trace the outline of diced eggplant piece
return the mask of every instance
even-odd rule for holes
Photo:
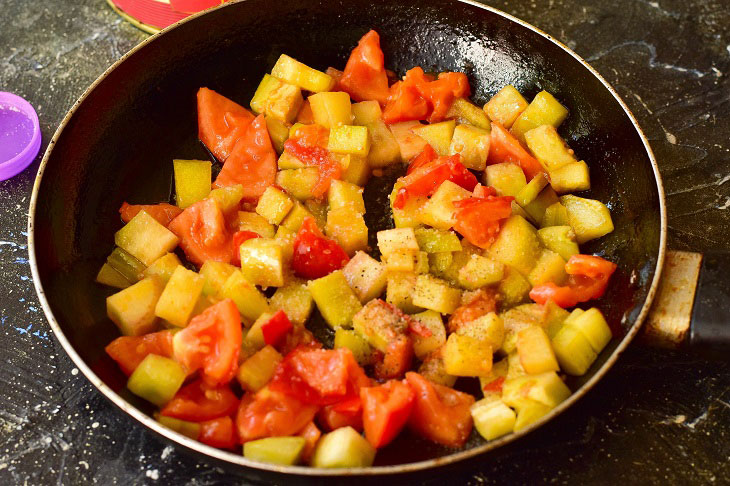
[[[488,373],[491,370],[493,353],[490,345],[485,339],[481,339],[466,335],[452,333],[448,338],[445,346],[443,350],[443,357],[446,372],[451,375],[458,376],[481,376]]]
[[[337,180],[333,180],[328,191],[328,202],[330,210],[334,209],[351,208],[360,213],[365,213],[365,205],[363,197],[363,191],[362,187],[343,181]]]
[[[297,279],[288,282],[284,287],[279,287],[270,299],[269,304],[272,311],[283,310],[292,323],[296,325],[304,325],[311,314],[314,303],[310,292],[305,282]]]
[[[192,316],[193,311],[202,291],[205,282],[204,278],[195,272],[187,269],[179,265],[175,270],[160,297],[155,308],[155,315],[178,327],[185,327]]]
[[[265,218],[270,224],[277,225],[283,220],[292,208],[294,204],[290,197],[277,188],[270,186],[264,192],[259,199],[256,208],[256,213]]]
[[[475,254],[470,256],[469,261],[458,271],[458,283],[463,288],[472,290],[496,283],[502,280],[504,276],[504,264],[483,256]]]
[[[294,465],[300,462],[301,458],[306,442],[305,437],[293,436],[288,436],[284,437],[270,437],[246,442],[243,446],[243,456],[254,461],[283,465]]]
[[[329,129],[352,124],[353,120],[350,98],[348,94],[344,92],[322,92],[310,96],[308,99],[310,103],[315,123]]]
[[[145,269],[143,273],[144,277],[156,277],[165,284],[169,281],[176,268],[182,264],[177,256],[173,253],[167,253],[153,262],[150,266]]]
[[[407,313],[416,313],[424,310],[413,303],[413,297],[415,290],[417,279],[417,275],[413,273],[400,272],[387,275],[386,296],[386,301]]]
[[[376,356],[374,352],[373,347],[369,344],[368,340],[357,331],[343,328],[339,328],[335,330],[334,349],[345,348],[350,350],[360,366],[374,365]]]
[[[281,226],[292,232],[298,232],[304,220],[308,217],[314,218],[310,211],[305,208],[305,206],[298,202],[296,202],[288,214],[281,223]]]
[[[413,304],[416,306],[442,313],[443,314],[451,314],[460,305],[461,295],[461,290],[450,286],[446,281],[429,275],[418,275],[415,288],[413,294]]]
[[[408,328],[408,321],[404,315],[395,307],[379,299],[375,299],[370,301],[355,314],[352,318],[353,329],[361,335],[375,348],[385,353],[389,344],[401,335],[405,334]]]
[[[200,276],[204,278],[204,283],[202,291],[203,295],[208,296],[216,296],[220,294],[226,282],[231,275],[238,270],[236,267],[230,264],[222,262],[218,262],[211,260],[205,261],[200,270]]]
[[[572,326],[579,330],[586,338],[595,352],[599,354],[612,338],[612,333],[605,319],[601,313],[597,308],[592,308],[575,317],[568,325]]]
[[[527,100],[523,97],[515,87],[511,85],[507,85],[501,89],[498,93],[489,100],[484,109],[491,120],[499,123],[509,129],[520,114],[527,108],[528,104]]]
[[[418,252],[420,248],[413,228],[395,228],[397,229],[383,230],[377,233],[378,247],[382,255],[387,255],[401,251]]]
[[[540,254],[540,245],[537,236],[537,232],[532,225],[520,216],[513,215],[504,223],[497,238],[490,248],[489,253],[490,257],[514,268],[524,275],[528,275],[534,266]]]
[[[546,333],[541,327],[534,326],[521,330],[517,335],[517,350],[523,367],[528,374],[537,374],[552,371],[559,371],[558,363],[552,348],[550,340]]]
[[[389,129],[394,136],[400,148],[401,158],[404,162],[408,162],[422,152],[427,143],[425,139],[416,134],[413,130],[414,128],[418,129],[422,125],[417,121],[405,121],[389,125]]]
[[[342,180],[360,186],[365,186],[370,176],[371,170],[366,157],[354,155],[355,154],[344,154],[343,157],[344,162],[342,163],[347,167],[342,176]]]
[[[284,122],[269,115],[265,116],[265,118],[268,132],[273,146],[278,154],[282,154],[284,151],[284,144],[289,136],[289,127]]]
[[[155,314],[155,307],[162,293],[164,284],[154,278],[146,278],[106,298],[107,315],[117,326],[122,334],[126,336],[137,336],[153,332],[157,327],[157,318]]]
[[[490,346],[492,350],[498,350],[502,345],[505,334],[505,328],[503,319],[493,312],[484,315],[462,325],[457,329],[456,334],[463,335],[486,341]]]
[[[328,146],[328,150],[335,153],[350,154],[367,157],[370,149],[370,138],[368,128],[366,127],[351,125],[344,125],[330,129]]]
[[[546,124],[537,127],[525,133],[525,141],[528,147],[534,156],[541,164],[546,171],[551,173],[553,171],[571,163],[578,162],[578,160],[575,156],[573,150],[568,147],[566,142],[557,132],[556,127]]]
[[[413,346],[416,357],[421,360],[434,351],[442,347],[446,342],[446,331],[441,314],[431,310],[427,310],[423,312],[415,314],[412,317],[418,321],[422,327],[426,328],[430,332],[430,336],[422,336],[418,334],[413,334]]]
[[[121,248],[117,247],[112,252],[107,258],[107,264],[123,276],[131,283],[135,283],[145,276],[144,273],[146,268],[144,264],[127,252]]]
[[[238,231],[250,231],[256,233],[263,238],[272,238],[275,234],[274,226],[270,223],[262,216],[254,212],[244,211],[238,211],[235,224]]]
[[[352,207],[345,207],[337,209],[331,209],[327,214],[327,222],[325,228],[325,234],[336,241],[348,255],[353,256],[357,251],[366,250],[368,245],[368,228],[365,222],[362,214]]]
[[[129,378],[127,384],[127,388],[136,395],[160,407],[172,399],[184,382],[186,374],[180,364],[171,359],[154,354],[148,354],[137,367]]]
[[[215,199],[222,212],[226,214],[237,209],[243,197],[244,190],[242,185],[238,184],[239,185],[228,186],[214,189],[209,193],[208,198]]]
[[[552,343],[554,351],[562,371],[570,375],[579,376],[584,374],[590,367],[597,358],[597,354],[584,334],[574,326],[564,324],[553,338]]]
[[[449,230],[455,224],[456,220],[454,215],[456,209],[453,203],[458,200],[466,199],[472,196],[471,192],[448,180],[445,180],[431,197],[421,208],[419,215],[419,222],[441,230]]]
[[[471,408],[471,412],[475,427],[481,436],[486,440],[493,440],[509,433],[513,431],[516,420],[516,413],[500,400],[483,399],[473,404]]]
[[[579,253],[579,247],[575,240],[576,236],[571,226],[552,226],[541,229],[537,232],[540,243],[548,249],[557,253],[566,261],[572,256]]]
[[[546,91],[541,91],[514,122],[511,128],[511,133],[523,143],[525,140],[524,136],[526,132],[542,125],[551,125],[556,128],[564,121],[568,114],[568,110],[554,98],[554,96]]]
[[[487,166],[484,173],[484,181],[486,185],[494,188],[499,196],[516,196],[527,184],[525,175],[522,169],[516,164],[506,162]]]
[[[568,226],[569,224],[568,214],[566,208],[560,202],[556,202],[546,208],[541,226],[541,227],[564,226]]]
[[[576,235],[576,239],[579,244],[601,237],[613,231],[614,227],[609,210],[602,202],[595,200],[583,198],[571,195],[565,195],[560,198],[560,202],[566,207],[570,224]]]
[[[264,387],[270,380],[273,376],[279,363],[283,359],[280,353],[270,345],[264,347],[242,363],[237,372],[237,379],[243,389],[248,391],[255,392]]]
[[[570,163],[563,166],[550,172],[551,185],[556,192],[562,194],[572,192],[584,191],[590,189],[590,179],[588,165],[583,161]]]
[[[365,126],[378,120],[382,120],[382,111],[379,103],[375,99],[352,104],[352,112],[354,119],[354,124],[356,125]]]
[[[440,348],[435,350],[426,356],[418,369],[418,373],[428,380],[434,383],[450,387],[453,387],[457,379],[457,377],[446,372],[443,358],[443,346]]]
[[[469,169],[481,171],[485,170],[487,158],[489,153],[490,137],[490,131],[470,125],[461,124],[456,126],[451,141],[449,150],[451,155],[460,154],[462,163]]]
[[[531,289],[531,285],[527,280],[516,268],[506,266],[505,271],[505,276],[500,283],[498,288],[503,306],[510,307],[518,304],[524,301]]]
[[[456,98],[452,103],[446,115],[447,118],[454,118],[458,123],[471,125],[485,130],[490,131],[491,125],[486,113],[483,109],[475,105],[465,98]]]
[[[96,277],[96,282],[109,286],[121,289],[127,288],[132,284],[129,280],[107,263],[104,263],[101,268]]]
[[[208,196],[211,190],[211,162],[199,160],[181,160],[177,159],[173,160],[176,197],[177,206],[184,209]]]
[[[276,177],[276,184],[285,190],[288,194],[301,201],[314,198],[313,190],[319,179],[319,169],[316,167],[302,167],[304,168],[283,170],[278,171]]]
[[[337,429],[321,437],[316,447],[312,461],[312,467],[331,468],[368,467],[372,465],[377,450],[361,435],[349,426],[345,426]]]
[[[387,280],[387,275],[385,265],[371,257],[365,252],[359,251],[354,255],[343,269],[343,274],[356,295],[363,304],[380,296],[386,288]]]
[[[179,241],[178,237],[144,211],[140,211],[137,215],[115,234],[115,243],[140,261],[145,265],[150,265],[157,259],[175,248]]]
[[[422,138],[440,155],[449,155],[449,149],[456,125],[455,119],[426,125],[415,126],[411,128],[412,132]]]
[[[282,53],[272,69],[271,75],[279,79],[295,85],[305,90],[317,93],[324,91],[330,91],[334,85],[334,79],[330,76],[322,72],[312,68]]]
[[[462,250],[462,245],[457,235],[451,231],[444,231],[432,228],[415,228],[414,233],[420,250],[429,253],[452,252]]]
[[[518,412],[516,421],[514,427],[514,433],[536,422],[552,410],[553,409],[539,402],[528,400],[523,405]]]
[[[568,276],[565,270],[565,260],[559,254],[548,249],[544,249],[540,255],[534,267],[528,276],[528,280],[533,287],[546,283],[552,282],[558,285],[563,285],[566,281]]]
[[[361,303],[350,287],[342,271],[338,270],[333,272],[326,276],[309,282],[308,288],[320,312],[327,323],[334,329],[341,327],[350,327],[354,316],[359,312],[362,307]]]
[[[245,279],[243,275],[240,271],[236,271],[227,279],[220,293],[221,298],[232,298],[242,316],[249,324],[257,319],[262,314],[269,311],[269,305],[265,296],[252,283]]]
[[[400,146],[394,136],[383,121],[378,119],[366,125],[370,135],[371,143],[367,158],[368,165],[372,168],[381,168],[401,162],[401,153]]]

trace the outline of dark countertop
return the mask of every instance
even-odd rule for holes
[[[730,109],[730,11],[725,0],[690,2],[683,0],[533,0],[529,2],[495,0],[492,4],[544,29],[586,57],[617,89],[642,124],[658,158],[668,198],[670,248],[700,251],[725,249],[730,227]],[[26,218],[32,184],[39,161],[11,181],[0,182],[0,280],[4,288],[0,298],[0,388],[0,484],[221,484],[236,480],[209,465],[186,456],[149,433],[102,398],[80,374],[53,337],[36,298],[27,261]],[[615,484],[727,484],[730,479],[730,362],[709,362],[679,353],[653,349],[634,343],[602,382],[570,410],[499,457],[486,457],[479,471],[467,471],[453,482],[472,484],[536,484],[541,482]],[[38,110],[45,146],[72,103],[97,76],[147,35],[125,23],[100,0],[0,0],[0,90],[15,92],[29,100]]]

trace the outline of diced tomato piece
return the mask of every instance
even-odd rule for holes
[[[312,124],[307,124],[297,127],[291,135],[288,140],[295,140],[305,147],[316,147],[327,148],[329,137],[329,130],[322,126],[312,122]]]
[[[312,194],[317,198],[323,197],[327,192],[333,179],[340,180],[342,173],[342,167],[338,161],[333,158],[327,149],[317,145],[305,145],[304,139],[289,139],[284,143],[285,150],[295,156],[307,166],[313,166],[319,168],[319,175],[318,180],[312,189]]]
[[[362,402],[359,396],[357,396],[334,404],[325,406],[318,412],[317,417],[318,423],[327,431],[331,431],[341,427],[349,426],[358,431],[363,430],[363,423]]]
[[[429,108],[427,101],[422,98],[417,88],[412,82],[398,81],[391,86],[388,100],[383,112],[383,118],[385,122],[390,124],[403,121],[418,120],[424,120],[428,118]]]
[[[335,68],[330,66],[326,69],[325,73],[333,78],[335,82],[332,91],[344,91],[340,83],[344,72]]]
[[[241,184],[243,188],[243,198],[258,198],[266,189],[274,183],[277,169],[277,157],[270,140],[266,123],[263,115],[259,115],[251,122],[237,142],[224,164],[213,185],[217,188]]]
[[[372,387],[362,388],[360,392],[363,409],[363,422],[366,438],[373,447],[380,448],[391,442],[398,434],[408,421],[415,402],[415,394],[412,388],[406,382],[391,380],[383,385]]]
[[[481,185],[483,184],[477,184],[473,191],[473,197],[480,198],[485,198],[488,196],[496,196],[497,194],[496,190],[492,187],[486,186]]]
[[[487,163],[490,165],[494,164],[508,162],[520,166],[525,174],[528,181],[538,174],[544,171],[540,163],[533,157],[526,150],[515,137],[500,124],[496,122],[492,122],[491,127],[490,143]]]
[[[461,327],[491,312],[496,312],[498,303],[499,294],[497,289],[489,287],[487,288],[482,288],[475,292],[465,293],[465,299],[468,299],[451,314],[448,321],[448,330],[450,333],[455,332]]]
[[[407,174],[411,174],[413,172],[429,163],[438,158],[437,154],[430,144],[426,144],[422,152],[413,159],[408,166]]]
[[[611,276],[617,268],[616,264],[597,256],[577,254],[572,256],[565,265],[565,269],[569,276],[567,286],[559,286],[554,283],[550,282],[533,287],[529,295],[532,300],[543,305],[549,300],[553,300],[558,306],[565,308],[572,307],[582,302],[599,298],[604,294]]]
[[[286,355],[298,347],[307,347],[315,349],[321,348],[322,345],[307,328],[302,325],[293,325],[292,330],[285,335],[283,341],[278,347],[279,352],[283,355]]]
[[[265,343],[268,345],[276,346],[292,328],[292,324],[283,310],[278,310],[267,322],[262,325],[261,329]]]
[[[240,266],[240,245],[247,240],[261,237],[258,233],[251,231],[244,230],[242,231],[238,231],[233,234],[232,241],[232,247],[233,249],[231,263],[236,266]]]
[[[229,264],[237,251],[232,244],[231,236],[227,228],[224,215],[218,204],[213,198],[200,200],[188,207],[169,224],[168,228],[180,238],[180,245],[189,261],[199,266],[207,260],[212,260]]]
[[[303,223],[294,241],[291,265],[296,275],[303,278],[312,279],[323,277],[336,270],[343,268],[349,260],[347,253],[333,240],[327,238],[320,232],[313,218],[306,218]]]
[[[384,56],[380,46],[380,38],[375,30],[371,30],[360,39],[357,46],[352,52],[347,63],[343,74],[339,82],[340,88],[349,94],[355,101],[376,100],[382,105],[386,104],[389,95],[388,80],[384,65]]]
[[[244,135],[254,118],[253,114],[240,105],[208,88],[200,88],[197,94],[199,138],[219,161],[223,162],[229,157],[239,139]]]
[[[483,391],[488,392],[494,392],[501,393],[503,388],[504,380],[505,382],[505,377],[499,377],[494,380],[490,382],[483,387]]]
[[[161,415],[176,418],[182,420],[197,422],[210,420],[230,415],[236,411],[239,401],[228,385],[218,386],[211,386],[205,383],[201,378],[182,387],[177,393],[161,410]]]
[[[131,205],[125,202],[124,202],[119,210],[122,219],[126,224],[141,211],[145,211],[157,221],[164,226],[168,226],[170,222],[182,212],[182,208],[165,203],[161,203],[154,205]]]
[[[405,378],[415,393],[415,402],[408,423],[412,430],[425,438],[449,447],[462,447],[470,435],[473,423],[470,408],[475,400],[472,395],[460,392],[448,387],[430,382],[419,374],[414,372],[408,372]]]
[[[301,455],[302,462],[309,463],[318,442],[321,436],[321,432],[313,422],[309,422],[304,428],[297,433],[297,435],[305,439],[305,445]]]
[[[187,327],[176,333],[173,339],[174,358],[190,372],[202,369],[203,379],[208,384],[215,385],[228,383],[234,376],[238,366],[238,358],[242,342],[242,331],[240,315],[232,299],[225,299],[192,318]]]
[[[470,191],[477,185],[478,180],[461,162],[460,153],[450,156],[443,156],[426,163],[399,179],[401,186],[393,202],[393,208],[403,209],[408,198],[420,196],[431,196],[444,181],[448,180]]]
[[[499,197],[490,195],[485,197],[474,197],[454,202],[456,223],[454,225],[454,229],[467,239],[471,243],[483,249],[489,248],[496,238],[501,228],[501,223],[511,215],[511,202],[514,198],[510,196]]]
[[[441,121],[444,119],[455,98],[467,96],[470,92],[468,80],[464,73],[447,72],[439,74],[438,79],[427,83],[418,84],[418,88],[421,95],[429,101],[432,107],[432,111],[429,117],[429,122],[433,123]]]
[[[405,372],[409,370],[414,354],[412,341],[408,336],[400,335],[397,338],[389,342],[383,356],[383,360],[376,363],[375,368],[375,374],[378,379],[390,379],[402,377]]]
[[[297,398],[305,403],[320,405],[330,405],[358,395],[361,387],[369,385],[370,381],[355,360],[351,352],[345,348],[334,350],[317,349],[306,347],[300,347],[289,353],[279,365],[276,372],[269,385],[271,389]]]
[[[212,419],[214,420],[205,421],[200,424],[200,433],[198,440],[203,443],[210,446],[219,448],[228,449],[233,448],[238,442],[233,420],[228,416]]]
[[[124,374],[128,376],[132,374],[139,364],[150,354],[154,354],[170,358],[173,354],[173,349],[172,342],[173,336],[172,332],[167,330],[157,332],[139,336],[122,336],[117,338],[107,345],[105,350],[110,357],[117,363]]]
[[[274,391],[266,387],[255,394],[246,394],[241,401],[236,418],[236,424],[239,438],[241,442],[245,442],[261,438],[279,436],[288,436],[296,434],[312,421],[319,407],[315,405],[308,405],[294,397]]]

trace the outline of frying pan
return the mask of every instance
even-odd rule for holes
[[[657,165],[647,141],[625,104],[603,78],[577,55],[545,33],[498,10],[469,1],[428,0],[297,0],[285,2],[249,0],[230,3],[175,25],[134,48],[96,80],[64,118],[43,159],[33,191],[29,224],[29,248],[36,290],[55,335],[83,374],[111,401],[152,431],[192,452],[258,479],[283,479],[277,474],[289,474],[301,480],[342,479],[342,475],[361,477],[427,472],[474,460],[525,435],[569,408],[608,371],[638,331],[654,296],[664,257],[666,225],[664,197]],[[575,151],[591,168],[592,189],[581,195],[603,201],[610,207],[616,231],[582,246],[583,252],[601,255],[619,264],[606,296],[595,303],[607,317],[615,336],[586,375],[567,382],[575,393],[543,419],[520,432],[487,443],[474,434],[462,450],[449,450],[406,435],[379,452],[374,468],[327,470],[254,463],[237,454],[210,448],[165,428],[150,417],[150,406],[125,391],[123,378],[102,350],[119,332],[106,317],[104,299],[111,292],[94,283],[95,273],[113,247],[113,234],[121,225],[117,211],[122,202],[143,203],[166,201],[171,197],[172,158],[204,158],[208,155],[197,139],[195,92],[205,85],[246,106],[263,74],[269,71],[282,52],[320,69],[343,66],[356,41],[372,27],[380,33],[387,66],[401,75],[416,64],[428,71],[463,71],[469,76],[475,101],[480,105],[505,84],[514,84],[528,99],[545,88],[571,110],[560,131]],[[386,197],[397,174],[375,179],[365,190],[368,222],[372,234],[391,225]],[[321,322],[314,322],[315,333],[329,339]]]

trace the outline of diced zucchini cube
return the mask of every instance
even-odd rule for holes
[[[173,162],[177,206],[184,209],[208,196],[211,190],[211,162],[199,160],[182,160],[176,159]]]
[[[282,121],[271,116],[267,115],[265,118],[268,132],[273,146],[278,154],[282,154],[284,151],[284,144],[289,136],[289,127]]]
[[[524,376],[527,374],[522,365],[519,356],[519,354],[514,350],[508,354],[507,358],[508,366],[508,370],[506,376],[506,380],[508,380],[519,377]]]
[[[448,278],[446,274],[454,261],[453,252],[440,252],[438,253],[432,253],[428,254],[429,267],[431,272],[436,276],[442,278]]]
[[[551,371],[533,375],[526,375],[516,378],[506,380],[503,385],[503,400],[506,404],[515,408],[520,411],[524,405],[529,404],[529,401],[534,401],[540,403],[549,407],[554,408],[570,396],[571,391],[560,378],[555,371]]]
[[[136,395],[160,407],[172,399],[184,382],[186,375],[180,364],[171,359],[154,354],[148,354],[137,367],[129,378],[127,384],[127,388]]]
[[[146,265],[152,264],[155,260],[174,249],[179,241],[178,237],[158,222],[145,211],[141,211],[115,234],[115,244],[123,249]]]
[[[540,173],[524,186],[515,197],[515,201],[524,208],[534,201],[548,184],[547,178],[541,173]]]
[[[568,213],[569,222],[575,233],[577,242],[581,244],[605,235],[613,231],[614,227],[609,210],[604,204],[599,201],[570,195],[565,195],[560,198],[560,202],[565,206]]]
[[[253,323],[246,333],[243,339],[244,347],[248,349],[254,350],[257,352],[263,349],[267,345],[265,341],[262,329],[263,325],[269,322],[272,317],[271,313],[266,312],[260,315]]]
[[[524,301],[531,289],[531,286],[529,282],[519,271],[513,268],[506,268],[506,275],[500,283],[499,288],[499,292],[502,297],[502,302],[505,307],[509,307],[520,303]]]
[[[447,118],[454,118],[458,123],[471,125],[489,131],[491,128],[490,122],[485,111],[481,108],[475,105],[465,98],[456,98],[452,103],[446,115]]]
[[[567,279],[567,274],[565,270],[565,260],[557,253],[548,249],[544,249],[540,255],[534,267],[528,276],[528,280],[533,287],[546,283],[552,282],[558,285],[563,285]]]
[[[595,352],[599,354],[612,338],[612,332],[601,312],[596,308],[592,308],[577,316],[568,325],[572,326],[579,330],[586,338]]]
[[[155,278],[146,278],[106,298],[107,315],[118,327],[122,335],[135,336],[146,334],[155,330],[157,326],[157,319],[155,313],[155,307],[163,290],[163,284]]]
[[[265,113],[266,101],[271,93],[282,84],[282,81],[267,73],[264,76],[258,86],[250,103],[251,109],[257,114]]]
[[[534,266],[540,253],[540,246],[535,228],[521,216],[512,215],[504,224],[497,238],[490,248],[490,257],[514,268],[527,276]]]
[[[299,280],[295,280],[287,283],[284,287],[279,287],[269,301],[270,306],[272,311],[283,310],[291,322],[296,325],[304,325],[313,310],[313,300],[310,292],[305,282]]]
[[[226,282],[231,275],[238,270],[235,266],[227,263],[214,261],[215,260],[208,260],[203,263],[199,273],[204,280],[204,284],[202,290],[203,295],[208,296],[216,296],[220,294]]]
[[[343,165],[347,166],[342,176],[342,180],[359,186],[364,186],[368,181],[371,171],[366,157],[359,156],[352,154],[343,154]]]
[[[417,253],[404,250],[398,250],[382,257],[386,265],[387,273],[404,272],[411,272],[416,273],[416,263]]]
[[[378,101],[373,100],[369,100],[352,104],[352,113],[354,117],[354,125],[366,126],[369,124],[382,119],[382,111]]]
[[[417,279],[416,273],[408,273],[400,272],[396,273],[388,274],[387,278],[386,293],[386,301],[391,304],[397,307],[406,313],[414,313],[424,310],[413,303],[413,297],[415,290]]]
[[[281,223],[281,226],[292,232],[298,232],[304,220],[308,217],[315,217],[300,203],[296,201],[293,207]]]
[[[265,218],[270,224],[277,225],[284,219],[294,205],[293,201],[282,191],[270,185],[260,197],[256,207],[256,213]]]
[[[342,270],[345,277],[352,290],[362,303],[365,303],[380,296],[385,289],[387,282],[387,275],[385,265],[373,258],[365,252],[359,251],[353,256]]]
[[[371,139],[370,148],[367,157],[368,165],[372,168],[376,168],[385,167],[397,163],[401,161],[401,155],[400,146],[394,136],[383,121],[379,119],[366,125]]]
[[[298,158],[289,152],[285,150],[280,154],[277,164],[280,170],[305,168],[305,164]]]
[[[315,123],[329,129],[338,127],[344,125],[351,125],[353,122],[352,106],[350,100],[350,96],[344,92],[322,92],[310,96],[308,99],[310,103]]]
[[[194,440],[198,440],[201,428],[200,423],[181,420],[171,417],[163,416],[157,413],[154,416],[157,421],[168,428]]]
[[[486,403],[496,401],[497,397],[501,399],[501,383],[498,391],[495,389],[491,389],[495,380],[506,379],[509,367],[509,359],[506,357],[498,361],[493,363],[492,368],[488,374],[479,377],[480,387],[484,396],[487,400],[483,401]]]
[[[448,374],[456,376],[480,376],[486,374],[491,370],[493,353],[491,347],[486,340],[480,339],[474,337],[452,333],[448,338],[445,346],[443,350],[443,355],[445,370]]]
[[[551,125],[556,128],[564,121],[568,114],[568,110],[554,98],[554,96],[546,91],[541,91],[515,121],[511,128],[511,133],[523,143],[525,140],[525,133],[542,125]]]
[[[360,366],[365,366],[374,364],[376,356],[372,347],[369,343],[367,339],[358,332],[354,330],[341,328],[337,328],[335,332],[334,345],[334,349],[346,348],[350,350]]]
[[[473,404],[470,410],[474,422],[474,426],[482,437],[486,440],[492,440],[512,432],[516,421],[516,413],[500,400],[483,399]]]
[[[449,155],[449,149],[456,125],[455,119],[426,125],[415,126],[411,129],[414,133],[422,138],[440,155]]]
[[[363,191],[362,187],[356,185],[348,182],[337,180],[333,180],[328,191],[328,202],[330,210],[346,208],[351,208],[360,213],[365,213],[365,204],[363,198]]]
[[[107,258],[107,264],[112,268],[123,276],[130,283],[134,283],[140,280],[144,276],[146,267],[143,263],[122,248],[116,247]]]
[[[568,147],[566,142],[558,133],[554,126],[545,124],[533,129],[525,133],[525,141],[528,147],[534,156],[541,164],[546,171],[551,172],[567,164],[579,161],[575,157],[573,150]]]
[[[527,100],[523,97],[515,87],[511,85],[506,85],[494,96],[489,101],[485,106],[484,109],[491,120],[499,123],[509,129],[520,114],[527,108],[528,104]]]
[[[458,282],[460,286],[466,289],[476,289],[502,281],[504,274],[504,264],[482,256],[475,254],[469,258],[467,263],[458,271]]]
[[[350,287],[342,271],[337,270],[326,276],[309,282],[308,287],[316,305],[326,322],[334,329],[341,327],[350,327],[353,317],[362,307],[361,303]]]
[[[564,324],[553,338],[552,343],[554,351],[562,371],[570,375],[579,376],[584,374],[590,367],[597,358],[597,354],[584,334],[574,326]]]
[[[273,376],[278,365],[283,359],[280,353],[271,346],[265,346],[241,364],[237,373],[237,379],[243,389],[249,391],[256,392],[265,386]]]
[[[238,184],[239,185],[228,186],[214,189],[209,193],[208,198],[215,199],[219,207],[224,214],[228,214],[232,211],[237,209],[243,197],[244,190],[242,185]]]
[[[535,199],[524,207],[525,212],[529,215],[530,219],[539,225],[543,225],[546,209],[559,201],[558,197],[553,188],[548,186],[543,189]]]
[[[517,350],[523,367],[528,374],[537,374],[552,371],[559,371],[558,363],[552,348],[550,340],[546,333],[541,327],[532,326],[520,331],[517,338]]]
[[[469,336],[486,341],[490,346],[492,350],[498,350],[502,345],[505,334],[505,327],[503,319],[494,312],[490,312],[486,314],[460,326],[456,331],[457,334]]]
[[[562,226],[569,226],[568,214],[566,208],[560,202],[556,202],[546,208],[541,226],[541,227]]]
[[[301,108],[303,103],[303,99],[300,88],[293,84],[288,83],[268,74],[265,74],[250,103],[251,107],[255,113],[265,115],[286,123],[292,123],[296,117]]]
[[[449,150],[450,154],[460,154],[462,163],[469,169],[481,171],[485,170],[487,158],[489,153],[490,137],[490,131],[470,125],[461,124],[456,126],[454,131]]]
[[[378,247],[382,255],[387,255],[401,251],[418,252],[420,249],[413,228],[395,228],[397,229],[382,230],[377,233]]]
[[[462,247],[461,243],[457,235],[451,231],[444,231],[432,228],[416,228],[414,232],[420,250],[429,253],[435,253],[461,251]]]
[[[352,256],[358,251],[367,249],[368,243],[368,228],[364,220],[363,215],[352,207],[342,207],[344,208],[330,210],[327,214],[327,222],[325,228],[325,234],[336,241],[348,255]]]
[[[446,343],[446,330],[440,313],[430,310],[425,311],[411,316],[418,321],[422,327],[426,328],[431,333],[428,337],[417,334],[413,334],[413,345],[414,353],[419,360],[423,360],[428,355],[442,346]]]
[[[418,369],[418,373],[422,375],[425,378],[434,383],[450,387],[453,387],[458,377],[449,374],[446,372],[443,359],[443,347],[436,350],[425,357]]]
[[[365,157],[367,156],[370,148],[370,137],[367,127],[351,125],[344,125],[330,129],[330,133],[328,145],[328,150],[335,153],[352,154]]]
[[[552,340],[553,338],[564,324],[571,313],[555,304],[551,299],[544,306],[544,328],[549,338]],[[581,309],[575,309],[582,311]]]
[[[420,307],[445,314],[450,314],[460,305],[461,291],[452,287],[444,280],[428,275],[418,275],[413,295],[413,304]]]
[[[352,318],[353,329],[366,339],[375,348],[386,353],[389,344],[399,336],[404,334],[408,328],[408,321],[398,312],[391,306],[379,299],[376,299],[369,302],[358,312]]]
[[[201,294],[205,282],[204,278],[195,272],[187,269],[182,266],[178,266],[173,273],[163,291],[159,299],[155,308],[155,315],[178,327],[185,327],[192,316],[192,312]]]
[[[316,447],[312,461],[312,467],[329,468],[339,468],[368,467],[372,465],[377,450],[361,435],[350,426],[346,426],[337,429],[321,437]]]
[[[525,175],[522,169],[518,165],[507,162],[503,163],[495,164],[486,167],[484,176],[486,185],[494,188],[499,196],[516,196],[527,184]]]
[[[234,302],[243,318],[248,321],[249,324],[254,321],[262,314],[269,311],[269,305],[265,296],[250,282],[246,279],[240,271],[236,271],[227,279],[219,295],[224,298],[231,298]]]
[[[162,281],[165,285],[169,281],[176,268],[182,264],[177,256],[173,253],[167,253],[153,262],[150,266],[145,269],[143,273],[144,277],[155,277]]]
[[[571,226],[551,226],[537,230],[538,237],[542,245],[551,250],[559,254],[566,262],[571,256],[579,253],[579,247],[575,240],[575,233]]]
[[[564,193],[582,191],[590,189],[590,179],[588,166],[584,161],[580,161],[567,164],[550,172],[551,185],[556,192],[560,193]]]
[[[283,465],[295,465],[300,461],[306,442],[305,437],[294,436],[290,437],[270,437],[246,442],[243,446],[243,453],[244,457],[255,461]]]
[[[417,121],[406,121],[397,123],[388,126],[400,148],[401,158],[406,163],[422,152],[428,142],[411,130],[420,127],[421,123]]]
[[[393,208],[393,202],[399,190],[402,186],[401,182],[396,182],[389,198],[395,227],[398,228],[414,228],[420,226],[421,224],[418,216],[422,207],[428,199],[421,196],[415,197],[411,197],[406,200],[405,205],[402,209]]]
[[[238,211],[236,223],[238,231],[250,231],[258,234],[263,238],[273,238],[275,234],[274,226],[270,223],[262,216],[254,212],[242,211]]]
[[[264,287],[280,287],[284,285],[284,258],[282,245],[277,240],[269,238],[252,238],[242,243],[239,248],[241,265],[241,272],[246,280],[256,285]]]
[[[279,79],[295,85],[305,90],[317,93],[324,91],[330,91],[334,85],[334,79],[330,76],[320,71],[314,69],[282,53],[272,69],[271,75]]]
[[[537,421],[550,412],[552,408],[541,403],[531,400],[526,400],[525,402],[518,412],[516,421],[514,427],[514,432],[517,432]]]
[[[423,205],[419,214],[419,220],[424,224],[443,230],[448,230],[455,224],[456,220],[454,214],[456,209],[453,203],[458,200],[466,199],[472,196],[471,192],[446,179],[440,186],[427,202]]]
[[[129,280],[107,263],[104,263],[96,276],[96,282],[113,287],[121,289],[127,288],[132,284]]]
[[[429,273],[430,269],[428,259],[428,253],[420,251],[414,255],[415,261],[415,267],[414,271],[418,274],[425,274]]]
[[[316,167],[304,167],[304,168],[284,170],[278,171],[276,177],[276,184],[285,190],[288,194],[301,201],[314,198],[313,190],[319,179],[319,169]]]
[[[284,257],[285,261],[290,262],[293,254],[293,246],[295,238],[297,233],[286,228],[280,225],[278,227],[274,238],[281,244]]]

